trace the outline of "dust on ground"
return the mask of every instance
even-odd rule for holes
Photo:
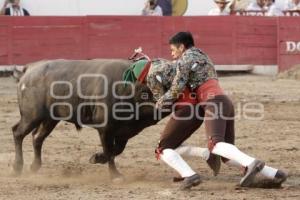
[[[282,169],[288,172],[290,177],[281,189],[242,188],[236,187],[241,177],[240,171],[223,165],[220,173],[217,177],[213,177],[205,162],[201,158],[185,159],[203,178],[203,183],[188,192],[178,191],[179,184],[172,182],[172,177],[176,174],[163,163],[155,159],[154,151],[159,135],[165,124],[166,120],[145,129],[137,136],[130,140],[124,152],[116,160],[118,169],[122,172],[126,179],[124,183],[112,183],[109,178],[107,165],[93,165],[88,163],[90,156],[101,148],[97,132],[89,128],[85,128],[79,133],[72,124],[61,122],[46,140],[43,147],[43,166],[37,174],[32,174],[29,169],[33,156],[31,140],[30,135],[25,138],[23,147],[25,164],[23,175],[19,177],[11,177],[11,170],[14,157],[14,147],[11,127],[18,121],[19,117],[16,95],[16,83],[10,78],[0,78],[0,85],[0,199],[36,200],[61,199],[178,199],[295,199],[300,199],[300,105],[300,92],[299,81],[249,75],[220,77],[221,85],[232,98],[236,106],[236,110],[243,115],[243,106],[250,102],[260,102],[264,107],[263,120],[248,120],[242,117],[236,120],[236,145],[242,150],[253,156],[266,161],[267,165]],[[186,143],[206,147],[203,126]]]

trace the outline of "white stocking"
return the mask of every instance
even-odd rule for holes
[[[205,160],[207,160],[209,157],[210,153],[208,149],[208,148],[195,147],[193,146],[182,145],[177,148],[174,150],[182,156],[193,157],[200,157]]]
[[[268,178],[273,179],[275,176],[278,170],[278,169],[273,168],[266,165],[264,167],[259,173],[264,176]],[[244,167],[237,162],[233,160],[227,160],[229,161],[225,162],[226,165],[238,168],[242,168]]]
[[[250,165],[255,159],[242,152],[235,146],[231,144],[223,142],[218,142],[214,147],[212,151],[213,154],[219,155],[230,160],[232,160],[245,167]]]
[[[161,160],[162,160],[172,168],[178,172],[181,176],[182,177],[188,177],[193,175],[196,174],[191,168],[181,157],[177,152],[172,149],[165,149],[161,152],[163,153],[160,155]]]

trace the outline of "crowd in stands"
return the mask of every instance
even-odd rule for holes
[[[274,16],[279,16],[288,15],[285,13],[294,12],[300,14],[300,0],[285,0],[285,4],[283,9],[279,8],[275,3],[275,0],[255,0],[251,2],[243,9],[236,9],[236,5],[237,1],[235,0],[214,0],[216,6],[217,7],[209,11],[208,15],[229,15],[233,14],[242,15],[253,15]]]
[[[234,15],[232,14],[241,15],[254,15],[275,16],[292,15],[293,11],[295,14],[300,16],[300,0],[285,0],[285,4],[283,9],[278,7],[275,3],[275,0],[211,0],[215,2],[215,8],[211,9],[208,13],[208,15],[216,16],[225,15]],[[172,0],[146,0],[145,6],[142,10],[142,15],[147,16],[172,16]],[[20,3],[20,0],[5,0],[3,5],[0,11],[0,15],[19,16],[30,16],[29,12],[24,8],[23,9]],[[237,5],[242,3],[248,3],[241,8]]]
[[[17,16],[28,16],[30,15],[28,11],[24,8],[22,8],[20,4],[20,0],[5,0],[0,12],[0,15]]]
[[[244,4],[246,2],[249,4],[244,7],[246,8],[239,9],[237,5],[236,5],[238,0],[211,0],[215,2],[216,6],[208,12],[208,15],[215,16],[220,16],[236,14],[239,15],[253,15],[276,16],[281,16],[286,15],[287,12],[298,12],[300,15],[300,0],[285,0],[285,4],[283,9],[279,8],[275,3],[275,0],[253,0],[251,1],[247,0],[243,0]],[[147,0],[144,8],[142,11],[142,15],[155,16],[168,16],[172,14],[172,4],[171,0]]]
[[[147,16],[171,16],[172,14],[172,4],[171,0],[147,0],[145,4],[145,6],[143,10],[142,11],[142,15]]]
[[[285,5],[284,10],[298,10],[299,12],[300,8],[300,0],[291,0],[287,1]]]

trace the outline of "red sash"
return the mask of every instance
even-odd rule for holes
[[[197,99],[199,103],[204,102],[205,102],[208,100],[213,98],[218,95],[223,95],[224,93],[224,92],[220,86],[218,80],[214,79],[210,79],[203,84],[199,86],[196,90],[197,95]]]

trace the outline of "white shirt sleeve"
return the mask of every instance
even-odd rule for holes
[[[215,16],[219,14],[217,13],[215,8],[213,9],[211,9],[208,13],[209,16]]]
[[[285,10],[291,10],[292,6],[292,4],[291,0],[285,0],[285,2],[283,8]]]
[[[262,10],[256,3],[252,2],[253,3],[250,3],[246,9],[246,11],[262,11]]]
[[[159,16],[163,16],[162,8],[161,7],[157,5],[155,9],[155,13],[153,15]]]
[[[226,9],[222,11],[224,12],[221,12],[219,8],[213,8],[215,9],[211,9],[208,13],[209,16],[223,16],[230,15],[230,12]]]
[[[154,10],[152,10],[148,8],[144,8],[142,11],[142,15],[147,16],[163,16],[162,10],[160,6],[156,6]]]
[[[280,10],[277,6],[276,7],[274,3],[273,5],[271,5],[267,13],[265,14],[268,16],[282,16],[283,14],[281,10],[281,8]]]

